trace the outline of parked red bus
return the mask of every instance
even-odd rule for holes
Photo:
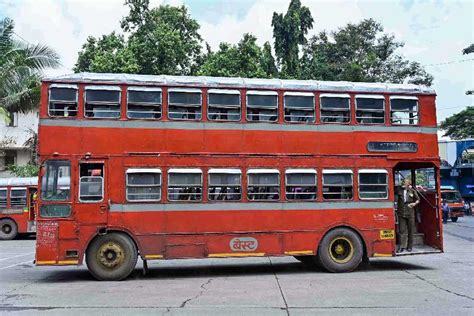
[[[81,73],[43,80],[42,84],[39,132],[41,166],[36,265],[79,265],[85,261],[92,275],[99,280],[123,280],[133,271],[139,257],[145,262],[155,259],[293,256],[302,261],[318,264],[332,272],[354,271],[364,258],[443,252],[439,198],[439,160],[436,129],[435,92],[431,89],[414,85],[257,79]],[[397,182],[395,175],[401,172],[415,180],[416,169],[432,168],[436,178],[435,191],[424,194],[418,207],[417,229],[422,241],[409,253],[396,254],[394,202]],[[60,174],[70,174],[69,183],[60,183]]]
[[[27,233],[32,233],[36,232],[35,219],[36,193],[37,195],[38,177],[27,177],[25,178],[0,178],[0,240],[10,240],[15,238],[18,234]]]

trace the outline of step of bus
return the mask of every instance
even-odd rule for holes
[[[422,233],[416,233],[414,234],[413,245],[417,246],[415,245],[423,245],[424,243],[424,234]]]

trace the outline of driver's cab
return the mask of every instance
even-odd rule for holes
[[[440,211],[439,180],[439,168],[426,163],[398,163],[394,169],[394,190],[395,194],[394,211],[397,235],[397,247],[400,243],[401,238],[400,233],[400,220],[397,214],[397,204],[399,195],[403,190],[402,186],[405,179],[410,179],[412,184],[412,188],[416,190],[420,200],[419,204],[415,207],[415,219],[414,230],[413,247],[411,252],[396,252],[397,256],[427,253],[435,253],[443,251],[442,233],[442,227]]]

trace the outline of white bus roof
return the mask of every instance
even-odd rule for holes
[[[91,73],[86,72],[45,78],[43,81],[59,83],[78,83],[103,84],[155,85],[162,86],[175,86],[191,88],[203,87],[212,88],[232,88],[261,89],[274,89],[313,91],[344,92],[389,93],[397,93],[417,95],[418,94],[435,94],[434,89],[425,86],[410,84],[372,83],[337,81],[295,80],[267,79],[245,78],[237,78],[194,76],[143,75],[131,74]]]
[[[0,187],[11,186],[27,186],[38,185],[38,178],[36,177],[17,177],[13,178],[0,178]]]

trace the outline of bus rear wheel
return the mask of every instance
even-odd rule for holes
[[[14,239],[17,235],[18,233],[18,229],[17,225],[14,220],[8,219],[3,219],[1,220],[0,221],[0,240],[10,240]]]
[[[331,272],[350,272],[357,268],[362,261],[363,255],[363,245],[361,240],[357,233],[350,229],[346,228],[336,228],[327,233],[323,238],[318,249],[318,260],[322,267]]]
[[[98,236],[92,241],[86,252],[86,260],[87,266],[91,274],[98,280],[111,281],[117,281],[122,280],[129,276],[134,269],[136,265],[138,257],[138,251],[136,245],[127,235],[119,233],[109,233],[109,234]]]

